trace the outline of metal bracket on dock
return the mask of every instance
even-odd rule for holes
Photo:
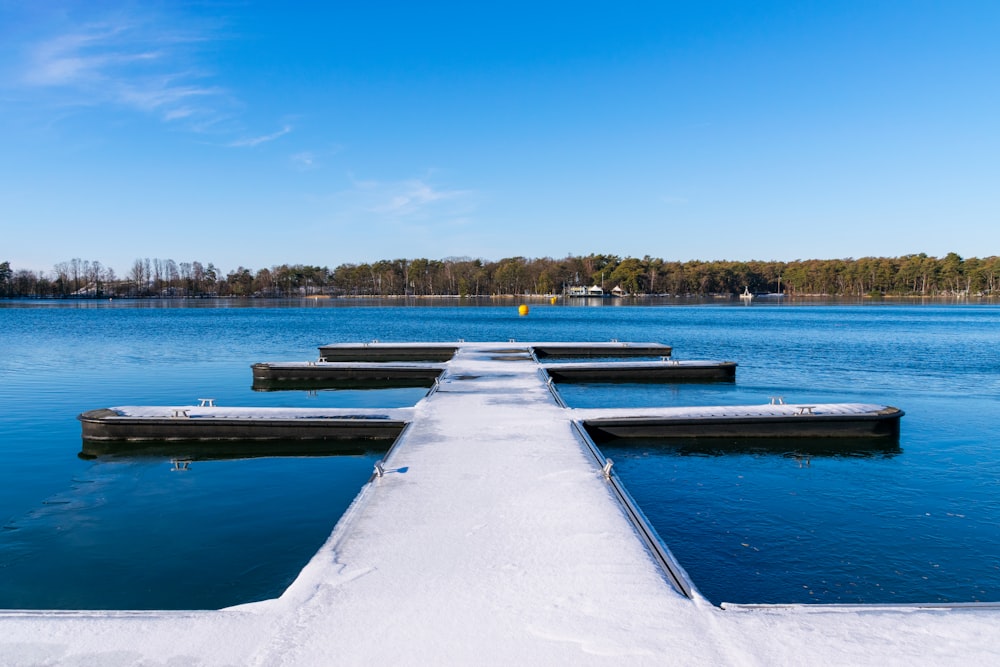
[[[560,394],[552,377],[548,373],[544,367],[539,366],[538,372],[544,381],[547,388],[558,406],[565,409],[569,407]]]
[[[385,472],[383,464],[383,461],[379,461],[374,464],[374,476],[381,478]]]
[[[605,458],[605,463],[602,469],[602,472],[605,478],[610,480],[611,476],[611,472],[613,465],[613,460],[609,458]]]

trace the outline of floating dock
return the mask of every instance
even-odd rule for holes
[[[618,417],[563,408],[527,345],[468,344],[457,348],[436,388],[403,419],[408,425],[319,552],[279,598],[212,611],[0,611],[0,662],[16,665],[55,664],[348,665],[372,664],[725,665],[873,664],[998,664],[997,609],[945,605],[892,607],[715,607],[691,589],[685,591],[663,564],[669,553],[651,548],[640,514],[622,502],[614,470],[593,451],[579,420]],[[201,420],[192,409],[187,417],[159,414],[149,418],[196,424]],[[105,415],[103,420],[143,416]],[[788,419],[814,419],[808,413]]]
[[[477,379],[452,360],[459,351],[474,350],[494,361],[523,361],[533,363],[542,382],[644,382],[734,380],[735,362],[677,361],[665,355],[658,361],[608,361],[584,363],[541,364],[538,357],[600,356],[608,359],[619,353],[625,357],[670,349],[664,345],[644,343],[462,343],[456,344],[392,344],[322,346],[320,362],[253,363],[254,383],[282,388],[283,383],[327,383],[369,381],[404,384],[419,381],[433,385],[427,400],[440,390],[452,391],[457,382]],[[211,399],[203,399],[200,406],[116,407],[88,411],[79,416],[84,441],[227,440],[395,439],[413,418],[413,409],[379,410],[232,408],[217,407]],[[596,438],[703,437],[898,437],[901,410],[890,406],[851,404],[800,405],[774,404],[700,408],[598,409],[570,410],[573,419],[581,424]],[[448,356],[448,362],[378,362],[354,360],[370,352],[385,358],[405,356],[413,359]],[[328,356],[351,361],[325,361]]]
[[[256,363],[251,366],[254,390],[267,391],[290,389],[347,388],[358,387],[431,387],[447,368],[445,363],[423,362],[376,362],[330,361],[321,360],[306,362],[272,362]],[[542,366],[554,381],[568,383],[657,383],[735,381],[736,362],[680,361],[664,357],[658,361],[607,361],[584,363],[550,363]],[[518,352],[526,357],[530,352]]]

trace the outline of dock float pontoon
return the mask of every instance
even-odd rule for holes
[[[570,342],[548,343],[535,343],[531,344],[533,352],[537,358],[583,358],[590,357],[613,358],[656,357],[669,357],[672,352],[671,346],[657,343],[645,343],[612,341],[605,343],[601,342],[597,343],[592,342],[576,343]]]
[[[345,388],[358,387],[431,387],[447,368],[444,363],[352,362],[332,362],[321,360],[317,362],[266,362],[252,364],[253,389],[260,391],[291,389]],[[569,383],[648,383],[734,381],[737,363],[733,362],[695,361],[678,361],[665,357],[660,361],[607,361],[578,364],[563,363],[543,365],[544,369],[554,381]]]
[[[345,343],[325,345],[318,348],[321,361],[376,361],[380,362],[403,361],[446,362],[452,358],[460,346],[475,343],[387,343],[373,341],[369,343]],[[672,347],[658,343],[636,343],[612,341],[608,342],[557,342],[516,343],[524,351],[533,352],[538,358],[553,357],[583,358],[590,357],[615,358],[644,357],[670,357]],[[493,346],[497,343],[486,343]]]
[[[260,391],[292,389],[371,387],[431,387],[444,370],[444,364],[438,363],[332,362],[322,360],[315,362],[274,362],[256,363],[252,365],[253,389]]]
[[[734,381],[737,363],[728,361],[721,362],[707,361],[681,361],[665,358],[658,362],[595,362],[583,364],[560,363],[556,364],[545,364],[544,369],[554,381],[566,383],[651,383],[723,381]]]
[[[453,357],[458,348],[457,344],[449,343],[382,343],[374,342],[357,344],[353,343],[333,344],[319,347],[319,356],[321,361],[354,362],[387,362],[400,361],[433,362],[446,362]]]
[[[889,406],[866,404],[823,404],[807,405],[785,404],[686,408],[648,408],[640,410],[603,409],[584,409],[573,411],[593,438],[680,438],[684,437],[731,438],[898,438],[900,418],[904,415],[902,410]]]
[[[235,408],[192,406],[147,407],[125,406],[88,411],[79,415],[84,441],[257,440],[303,440],[368,439],[393,441],[411,418],[412,410],[405,408],[385,410],[358,409],[256,408]]]

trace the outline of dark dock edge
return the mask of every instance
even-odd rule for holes
[[[476,343],[421,343],[417,344],[387,343],[375,341],[368,343],[342,343],[319,346],[319,360],[330,362],[448,362],[462,346],[474,346]],[[671,346],[658,343],[636,343],[612,341],[604,343],[547,343],[543,342],[525,343],[537,358],[608,358],[669,357],[672,352]]]
[[[386,364],[363,365],[333,362],[283,363],[264,362],[252,364],[252,390],[259,391],[336,389],[411,388],[431,388],[444,371],[443,365],[405,366]]]
[[[598,441],[610,438],[862,438],[899,439],[901,417],[905,414],[902,410],[888,406],[876,413],[840,414],[800,414],[771,416],[709,417],[649,417],[595,418],[582,421],[590,435]]]
[[[545,343],[539,342],[531,345],[532,350],[537,359],[552,358],[624,358],[647,357],[670,357],[672,353],[672,346],[656,343],[624,343],[614,342],[571,345],[556,343]]]
[[[77,418],[81,422],[83,441],[186,441],[233,440],[393,440],[401,433],[407,422],[386,417],[318,417],[314,418],[224,417],[200,416],[176,418],[168,417],[122,416],[110,409],[100,409],[81,413]]]
[[[332,362],[435,362],[441,363],[450,361],[460,347],[454,344],[399,345],[378,343],[353,345],[343,344],[319,346],[319,357],[321,361]]]
[[[554,381],[562,383],[671,383],[694,382],[734,382],[737,366],[736,362],[708,362],[701,364],[680,364],[667,361],[642,364],[617,364],[610,362],[599,367],[595,365],[578,366],[559,364],[544,365],[545,370]]]

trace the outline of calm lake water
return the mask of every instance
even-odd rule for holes
[[[208,395],[222,405],[398,407],[419,401],[424,389],[253,393],[250,363],[314,359],[319,345],[333,342],[495,340],[629,340],[671,343],[678,358],[739,361],[736,383],[700,385],[564,385],[559,390],[571,406],[759,404],[778,394],[790,402],[875,402],[905,409],[899,446],[824,449],[812,443],[614,442],[602,446],[633,496],[703,594],[714,602],[846,602],[877,603],[1000,601],[1000,307],[988,305],[867,305],[717,304],[690,306],[533,306],[528,317],[518,317],[514,306],[393,306],[328,303],[233,303],[195,302],[0,303],[0,608],[214,608],[278,596],[323,543],[382,455],[201,461],[180,472],[164,457],[81,459],[78,412],[116,405],[186,404]]]

